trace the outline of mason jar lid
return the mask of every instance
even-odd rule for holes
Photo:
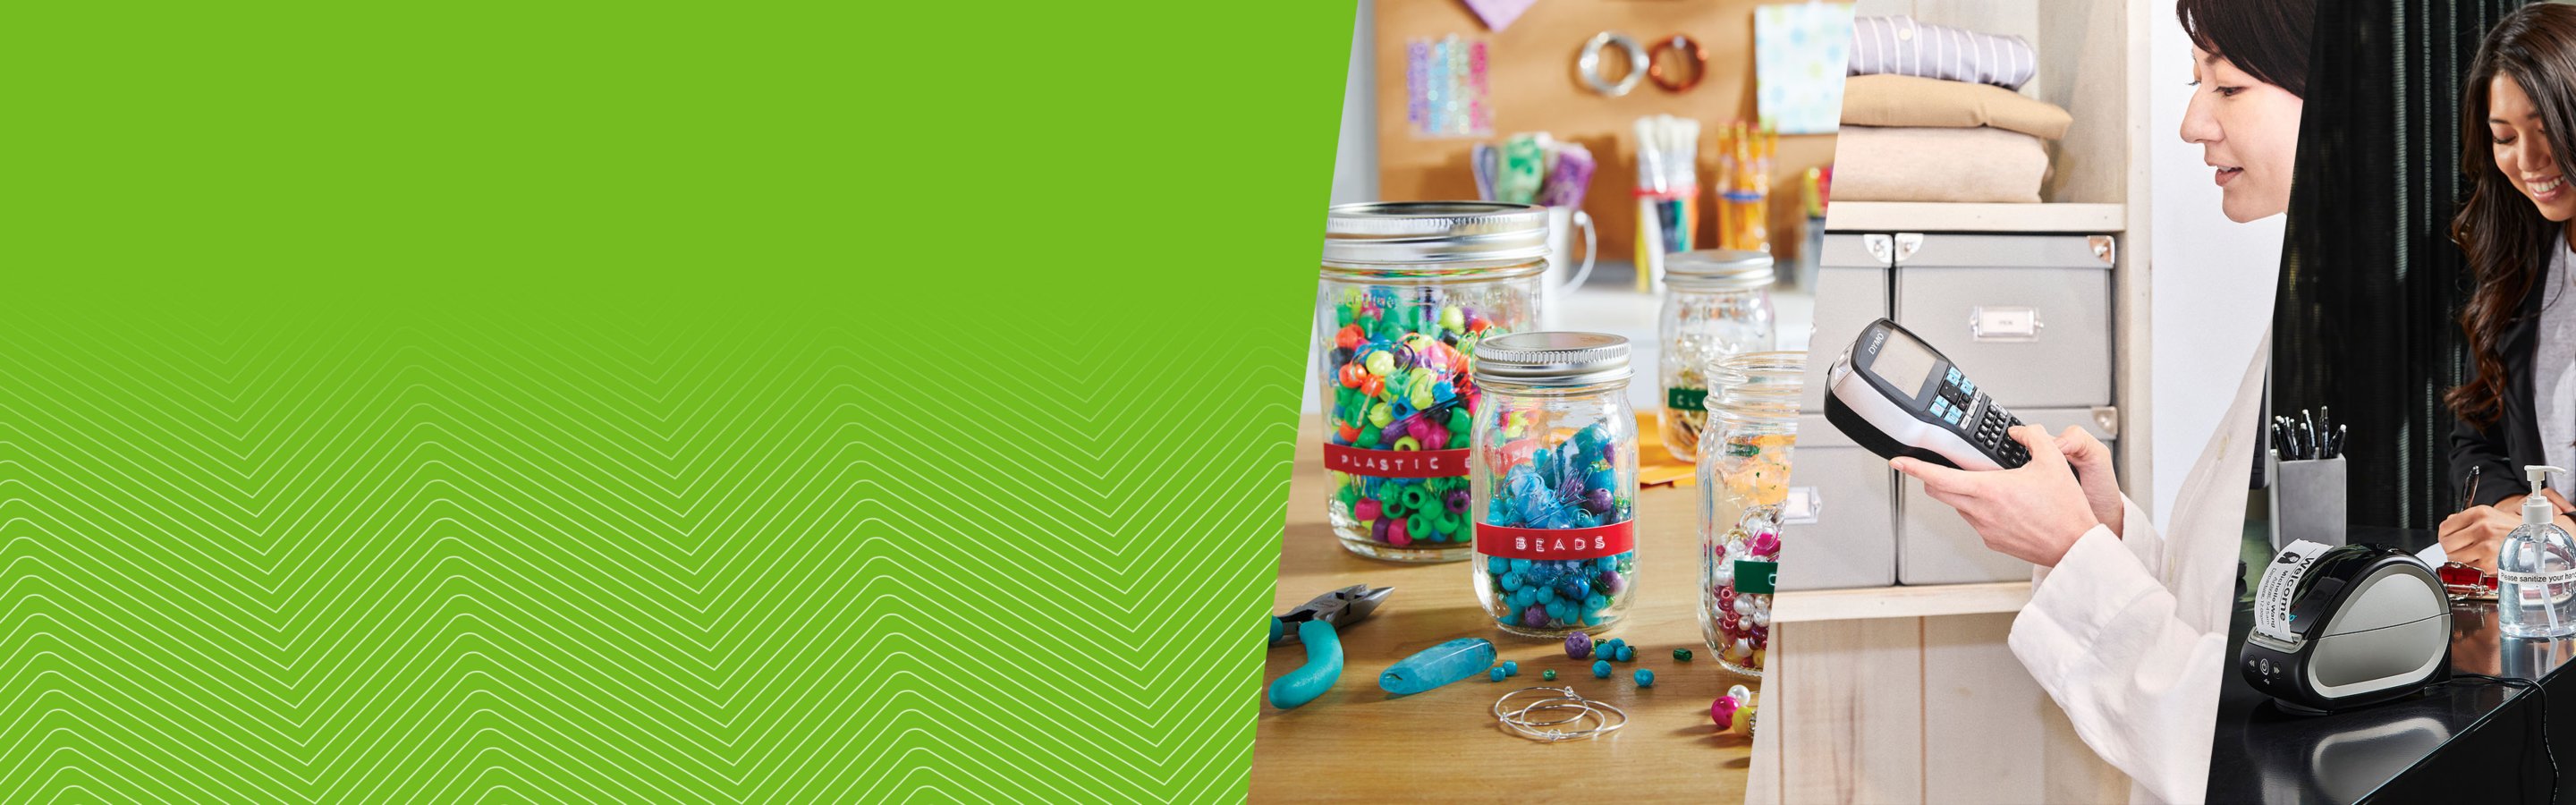
[[[1770,254],[1758,251],[1720,250],[1712,249],[1671,254],[1663,257],[1667,283],[1682,287],[1711,290],[1747,290],[1766,287],[1775,281],[1774,260]]]
[[[1438,202],[1373,202],[1337,205],[1329,209],[1323,259],[1325,263],[1417,268],[1435,274],[1448,264],[1534,261],[1548,256],[1548,211],[1540,206],[1494,202],[1446,201]]]
[[[1479,384],[1493,382],[1530,386],[1575,386],[1627,380],[1631,377],[1629,341],[1622,336],[1584,332],[1540,331],[1509,334],[1481,340],[1476,349],[1474,377]]]

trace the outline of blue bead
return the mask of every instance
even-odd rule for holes
[[[1592,668],[1592,673],[1596,678],[1605,679],[1609,677],[1611,673],[1611,667],[1609,662],[1605,660],[1596,660]]]
[[[1562,578],[1557,582],[1554,589],[1560,598],[1578,601],[1586,599],[1590,592],[1591,583],[1577,575],[1576,577]]]
[[[1507,675],[1504,668],[1498,666],[1490,669],[1488,675],[1491,681],[1499,682],[1504,680]]]
[[[1635,671],[1633,677],[1636,684],[1640,687],[1651,687],[1654,683],[1655,675],[1652,670],[1640,668]]]
[[[1518,671],[1516,661],[1506,661],[1501,667],[1505,677],[1516,676]]]
[[[1618,659],[1623,662],[1633,661],[1635,656],[1635,650],[1633,646],[1623,645],[1618,648]]]
[[[1527,579],[1518,570],[1510,570],[1503,573],[1499,583],[1507,590],[1517,590],[1527,586]]]
[[[1584,605],[1587,613],[1597,613],[1608,608],[1610,601],[1605,595],[1595,593],[1585,598]]]

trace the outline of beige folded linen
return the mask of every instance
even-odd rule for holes
[[[2058,106],[1991,85],[1897,75],[1863,75],[1846,78],[1840,122],[1846,125],[1894,127],[1940,127],[1957,128],[1990,126],[2052,140],[2061,138],[2073,122],[2070,114]]]
[[[1996,128],[1873,127],[1845,125],[1839,129],[1830,201],[2020,202],[2035,203],[2051,165],[2044,143],[2034,136]]]

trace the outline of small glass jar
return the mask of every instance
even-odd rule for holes
[[[1464,560],[1471,552],[1468,473],[1470,416],[1479,394],[1470,370],[1483,340],[1535,325],[1547,249],[1548,213],[1544,207],[1482,202],[1406,202],[1338,205],[1329,210],[1317,312],[1319,385],[1327,406],[1324,458],[1330,480],[1327,492],[1328,519],[1343,547],[1362,555],[1398,561],[1432,562]]]
[[[1473,413],[1475,546],[1472,574],[1478,599],[1504,632],[1531,637],[1558,637],[1578,630],[1599,633],[1619,623],[1637,593],[1634,510],[1637,476],[1635,414],[1625,392],[1631,376],[1628,340],[1614,335],[1571,332],[1530,332],[1487,339],[1480,354],[1475,377],[1485,395]]]
[[[1709,368],[1714,387],[1709,407],[1711,426],[1697,458],[1697,479],[1701,494],[1700,529],[1703,549],[1700,620],[1707,643],[1721,665],[1733,672],[1759,677],[1765,667],[1772,598],[1780,549],[1782,508],[1786,500],[1806,352],[1757,352],[1733,356]]]
[[[1709,388],[1704,369],[1734,355],[1775,349],[1775,316],[1768,290],[1775,280],[1772,256],[1758,251],[1702,250],[1665,257],[1666,287],[1659,326],[1661,349],[1658,367],[1666,404],[1657,414],[1663,445],[1678,461],[1694,461],[1706,418],[1705,401]]]

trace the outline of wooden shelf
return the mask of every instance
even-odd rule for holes
[[[2031,599],[2031,584],[2027,581],[1784,592],[1774,596],[1773,619],[1774,623],[1829,621],[2001,613],[2016,612]]]
[[[2034,233],[2114,233],[2126,229],[2126,205],[2114,203],[2035,203],[1833,202],[1828,209],[1827,230],[1834,232],[2003,232]]]

